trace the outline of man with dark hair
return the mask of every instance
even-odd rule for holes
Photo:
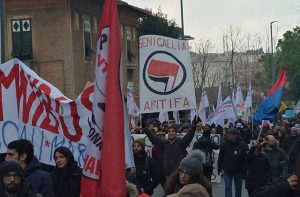
[[[24,171],[21,166],[17,161],[12,160],[10,161],[4,161],[0,166],[0,177],[1,185],[0,196],[3,197],[19,196],[34,197],[40,196],[42,195],[38,195],[33,191],[32,191],[26,183],[25,179],[24,178]]]
[[[145,193],[152,196],[154,188],[158,185],[158,175],[157,166],[153,159],[148,156],[146,150],[145,152],[145,148],[144,139],[138,139],[134,141],[133,146],[134,159],[135,163],[136,171],[136,175],[138,183],[138,185],[143,191]]]
[[[5,159],[6,161],[10,160],[14,160],[18,161],[24,170],[25,172],[25,178],[28,183],[32,186],[35,191],[43,195],[43,197],[53,197],[54,195],[53,183],[49,175],[45,172],[41,170],[41,166],[38,160],[34,155],[34,148],[31,142],[25,139],[19,139],[21,140],[16,140],[9,143],[7,149],[7,154]]]
[[[187,155],[186,149],[192,140],[194,136],[196,128],[196,124],[200,122],[199,117],[195,117],[193,121],[192,126],[185,136],[183,138],[177,137],[177,129],[175,125],[169,125],[168,128],[167,132],[168,136],[168,139],[161,139],[156,136],[150,131],[146,128],[144,133],[148,136],[150,141],[159,149],[163,152],[163,169],[165,177],[166,178],[171,175],[171,173],[177,169],[181,160]]]

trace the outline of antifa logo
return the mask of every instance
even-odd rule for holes
[[[150,54],[145,63],[143,71],[143,80],[146,86],[150,91],[161,95],[165,95],[170,94],[174,92],[180,88],[184,83],[186,79],[186,71],[184,65],[173,55],[165,51],[155,51],[154,53]]]

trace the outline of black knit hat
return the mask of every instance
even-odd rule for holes
[[[205,155],[202,151],[198,150],[193,150],[191,154],[183,159],[180,163],[179,168],[180,170],[184,170],[188,173],[192,175],[201,174],[203,173],[203,164],[205,160]]]
[[[24,179],[24,171],[20,164],[18,164],[20,163],[14,160],[9,160],[7,161],[3,161],[0,166],[0,172],[1,182],[3,177],[3,176],[11,172],[16,172],[22,179],[23,181]]]

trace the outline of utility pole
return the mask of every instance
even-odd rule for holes
[[[181,6],[181,19],[182,33],[182,39],[184,39],[184,25],[183,12],[183,4],[182,0],[180,0]]]
[[[5,12],[5,0],[0,0],[0,64],[4,63],[5,59],[5,25],[6,21]]]
[[[273,43],[272,27],[272,24],[276,22],[279,22],[277,21],[271,21],[270,24],[271,44],[271,49],[272,57],[271,55],[272,70],[272,84],[276,83],[275,82],[275,69],[274,58]]]

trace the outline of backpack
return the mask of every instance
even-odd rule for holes
[[[202,136],[203,137],[201,137],[197,140],[197,144],[195,148],[194,146],[194,149],[198,149],[204,152],[206,157],[205,158],[205,162],[204,160],[203,166],[212,166],[212,160],[211,156],[212,151],[211,146],[211,140],[206,138]]]

